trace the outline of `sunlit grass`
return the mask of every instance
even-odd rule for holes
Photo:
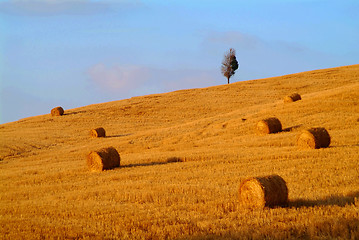
[[[138,97],[126,100],[95,105],[65,111],[65,116],[53,117],[49,114],[25,119],[0,126],[0,210],[1,238],[8,239],[60,238],[117,239],[240,239],[287,238],[322,239],[334,238],[353,239],[359,238],[359,65],[328,69],[267,79],[243,82],[203,89],[184,90],[171,93]],[[238,189],[240,181],[246,177],[270,175],[277,174],[286,180],[289,191],[289,207],[249,211],[240,207],[238,200]],[[86,165],[86,156],[90,151],[110,146],[115,147],[121,156],[121,168],[98,173],[90,172]],[[330,148],[312,150],[301,150],[296,145],[296,136],[307,127],[325,127],[331,136]],[[269,117],[277,117],[281,121],[284,132],[262,136],[255,134],[255,128],[257,121]],[[104,126],[107,138],[90,139],[89,130]],[[282,98],[293,92],[301,93],[302,100],[284,105]]]

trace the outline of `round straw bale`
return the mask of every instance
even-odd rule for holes
[[[100,127],[100,128],[93,129],[90,131],[90,135],[92,138],[105,137],[106,137],[106,133],[104,128]]]
[[[60,116],[64,114],[64,111],[62,107],[56,107],[51,110],[51,115],[54,116]]]
[[[257,132],[262,135],[267,134],[280,132],[282,131],[282,127],[281,123],[278,118],[273,117],[271,118],[267,118],[262,120],[257,123]]]
[[[325,148],[329,146],[331,140],[330,136],[328,132],[325,128],[317,127],[319,128],[311,128],[303,131],[298,135],[297,140],[297,145],[301,148],[309,148],[314,149]]]
[[[294,93],[290,95],[284,97],[284,103],[288,103],[293,102],[300,100],[301,100],[301,97],[298,93]]]
[[[115,168],[120,166],[120,156],[116,149],[112,147],[107,147],[109,148],[104,148],[97,151],[93,151],[88,154],[87,159],[87,164],[90,170],[93,171],[101,171]]]
[[[285,206],[288,204],[288,190],[285,182],[283,178],[277,175],[269,175],[271,176],[257,177],[253,177],[245,179],[240,183],[239,192],[239,200],[242,206],[246,208],[255,209],[263,209],[264,207]]]

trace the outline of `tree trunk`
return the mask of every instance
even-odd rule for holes
[[[229,79],[231,78],[227,77],[228,83],[229,85]]]

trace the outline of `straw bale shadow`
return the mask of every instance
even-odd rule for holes
[[[299,124],[301,125],[298,125],[286,128],[282,129],[282,132],[290,132],[299,128],[304,124]]]
[[[66,110],[65,113],[62,115],[74,115],[86,112],[87,111],[81,110],[83,111],[78,111],[67,113],[66,114]]]
[[[121,165],[120,168],[126,168],[139,167],[148,166],[163,165],[171,163],[181,162],[185,161],[181,158],[177,157],[169,157],[171,158],[167,158],[166,161],[160,162],[161,161],[156,162],[140,163],[135,164]]]
[[[120,134],[116,135],[106,136],[106,138],[115,138],[129,136],[133,134],[131,133],[127,133],[129,134]]]
[[[355,144],[353,145],[334,145],[330,147],[335,148],[350,147],[358,147],[359,145],[359,144]]]
[[[316,200],[300,199],[291,200],[289,203],[288,207],[292,207],[299,208],[304,207],[325,206],[338,206],[343,207],[347,205],[354,204],[359,204],[359,191],[355,191],[357,192],[352,192],[346,195],[333,195],[320,199]]]

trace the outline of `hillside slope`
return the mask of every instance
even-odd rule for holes
[[[3,227],[0,234],[4,238],[102,238],[159,239],[216,237],[221,238],[262,238],[266,236],[276,238],[296,238],[359,237],[359,65],[348,66],[300,73],[278,77],[248,81],[200,89],[193,89],[139,97],[67,110],[62,117],[52,117],[48,114],[0,125],[0,222]],[[284,208],[266,209],[262,211],[250,211],[240,208],[237,199],[239,180],[249,176],[261,176],[275,173],[281,175],[286,181],[289,189],[290,207]],[[88,171],[85,159],[90,151],[109,146],[115,147],[121,155],[121,168],[97,173]],[[295,145],[296,135],[303,129],[316,126],[325,127],[333,139],[329,148],[316,150],[300,150]],[[262,136],[255,135],[254,127],[259,120],[273,116],[279,118],[285,130],[281,133]],[[100,139],[89,139],[89,130],[100,126],[106,129],[108,137]],[[283,97],[294,92],[300,93],[303,100],[284,105]]]

